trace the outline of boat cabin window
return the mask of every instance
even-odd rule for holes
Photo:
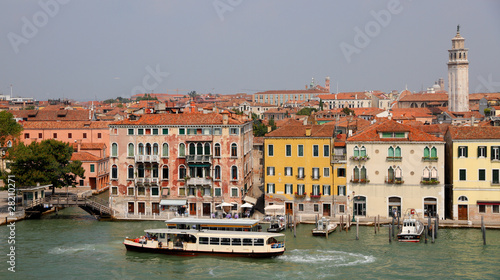
[[[221,245],[230,245],[230,238],[221,238]]]
[[[252,246],[252,239],[244,238],[243,241],[243,246]]]
[[[267,240],[267,244],[270,244],[277,243],[277,240],[273,237],[272,237]]]
[[[262,239],[258,238],[260,239],[254,239],[254,246],[264,246],[264,239]]]
[[[220,239],[215,237],[211,237],[210,240],[210,245],[219,245],[219,243]]]
[[[209,238],[207,237],[200,237],[199,240],[199,244],[208,245],[209,243]]]
[[[232,246],[240,246],[242,245],[242,241],[241,238],[232,238]]]

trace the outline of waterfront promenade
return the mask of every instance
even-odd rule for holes
[[[439,228],[481,228],[481,220],[459,220],[461,221],[455,220],[443,219],[439,221]],[[6,217],[10,223],[10,221],[15,221],[24,219],[24,216],[20,215],[10,216],[9,214],[7,200],[8,195],[7,191],[0,191],[0,225],[6,224]],[[120,220],[137,221],[159,221],[176,217],[171,213],[163,213],[159,215],[128,215],[123,218],[118,219]],[[374,217],[360,217],[359,222],[360,226],[374,226]],[[489,229],[500,229],[500,222],[489,221],[485,220],[485,227]],[[316,221],[314,216],[304,216],[299,221],[299,223],[308,224],[312,224]],[[89,190],[85,188],[68,189],[71,194],[80,194]],[[380,225],[386,225],[392,223],[392,219],[384,218],[380,217]],[[329,218],[334,222],[340,223],[341,219],[341,215],[337,215]],[[264,221],[264,216],[257,211],[253,218],[254,218]],[[66,188],[56,190],[56,194],[66,194]],[[352,216],[348,215],[343,215],[342,221],[347,222],[349,217],[352,221]],[[426,224],[427,219],[420,219]],[[351,222],[352,224],[356,222]]]

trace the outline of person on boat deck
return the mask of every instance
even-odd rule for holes
[[[277,243],[277,240],[273,237],[269,239],[269,244],[272,244]]]

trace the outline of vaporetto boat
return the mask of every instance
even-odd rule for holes
[[[285,252],[285,235],[277,233],[234,231],[223,231],[183,229],[147,229],[145,235],[135,239],[127,238],[123,242],[127,250],[133,251],[157,253],[186,256],[210,255],[215,256],[231,256],[261,258],[274,257],[281,255]]]

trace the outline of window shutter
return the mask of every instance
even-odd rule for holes
[[[477,149],[477,157],[480,157],[481,153],[480,152],[481,148],[480,145]]]
[[[492,158],[490,159],[494,159],[494,147],[493,146],[489,149],[491,149],[491,156]]]
[[[465,156],[467,159],[468,155],[468,148],[466,145],[465,150]]]

